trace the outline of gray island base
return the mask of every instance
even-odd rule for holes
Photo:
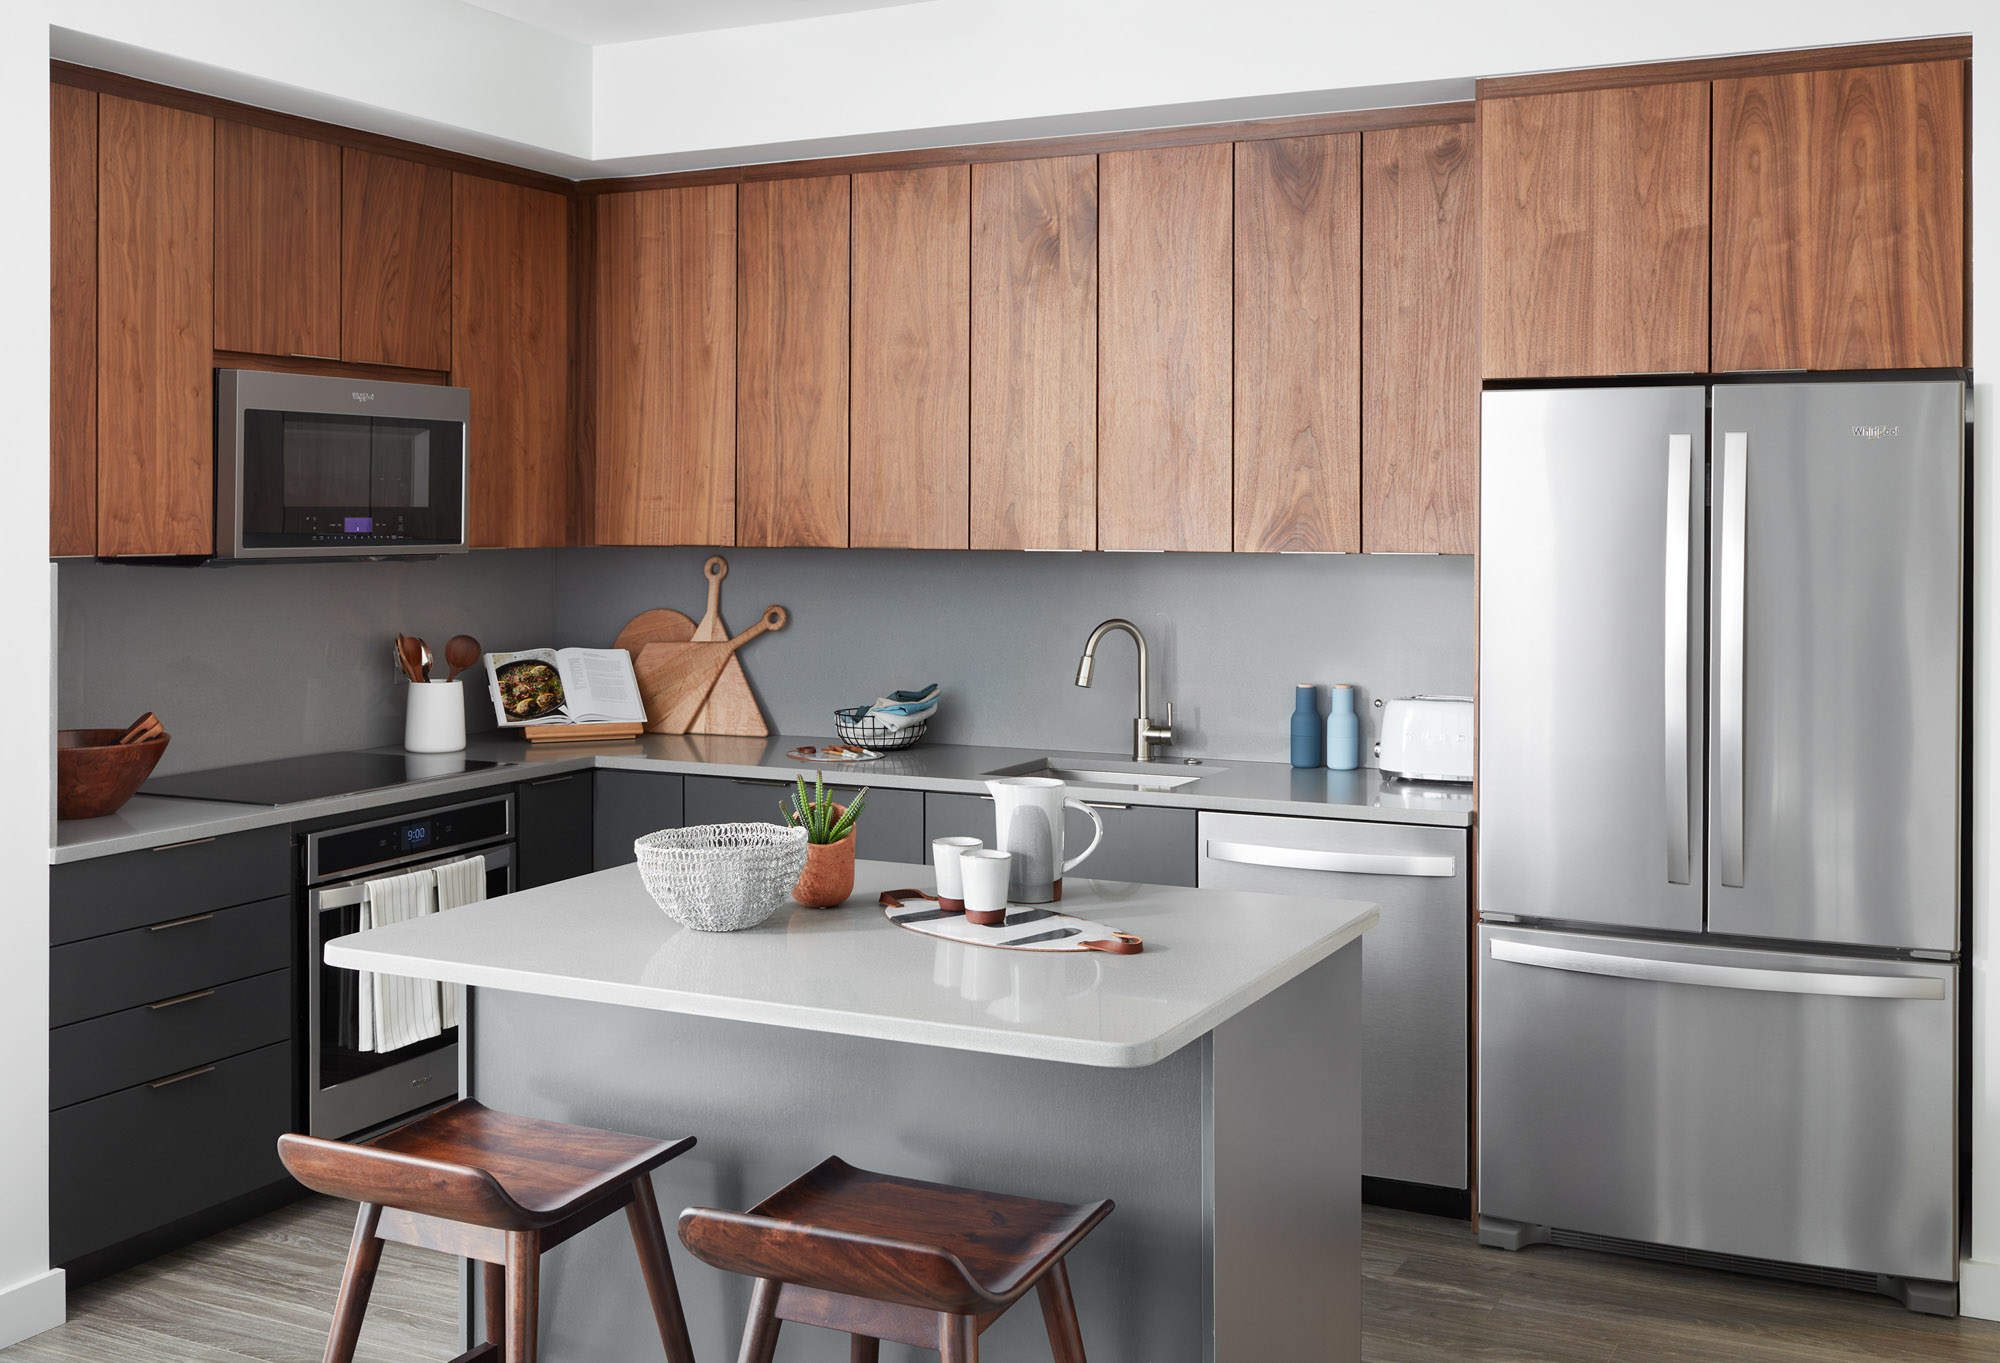
[[[786,910],[752,931],[711,936],[680,929],[648,897],[630,866],[329,943],[329,963],[468,984],[468,1091],[494,1108],[650,1135],[695,1134],[698,1146],[654,1175],[666,1216],[687,1205],[746,1208],[828,1156],[899,1175],[1073,1202],[1112,1197],[1118,1208],[1068,1259],[1087,1351],[1093,1363],[1206,1363],[1360,1357],[1360,950],[1376,912],[1367,904],[1071,879],[1063,908],[1144,936],[1142,956],[1004,951],[932,939],[889,924],[873,903],[880,890],[929,883],[926,868],[862,861],[853,898],[841,911]],[[541,1356],[552,1363],[661,1356],[635,1259],[621,1220],[612,1219],[552,1252],[543,1263]],[[735,1358],[751,1285],[697,1263],[674,1243],[675,1264],[698,1359]],[[1051,1355],[1032,1292],[981,1337],[986,1363],[1043,1363]],[[788,1324],[777,1348],[781,1363],[847,1359],[844,1336]],[[936,1357],[885,1343],[885,1361]]]

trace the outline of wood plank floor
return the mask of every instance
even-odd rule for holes
[[[1364,1358],[1370,1363],[1535,1360],[1539,1363],[1634,1363],[1638,1360],[1724,1360],[1737,1363],[1856,1363],[1862,1360],[2000,1360],[2000,1324],[1915,1316],[1887,1299],[1543,1246],[1515,1254],[1477,1248],[1465,1223],[1369,1208],[1364,1243]],[[318,1363],[352,1219],[346,1204],[313,1198],[71,1294],[69,1323],[0,1353],[11,1363]],[[357,1363],[436,1363],[455,1353],[456,1261],[389,1244],[361,1340]]]

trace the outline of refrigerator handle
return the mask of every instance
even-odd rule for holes
[[[1690,882],[1691,796],[1689,781],[1689,619],[1690,615],[1692,508],[1692,435],[1669,434],[1664,594],[1664,757],[1667,828],[1667,880],[1676,885]]]
[[[1872,975],[1759,968],[1690,961],[1616,955],[1495,938],[1489,945],[1492,959],[1527,966],[1651,982],[1799,994],[1886,999],[1944,1000],[1945,981],[1934,975]]]
[[[1746,604],[1747,432],[1732,431],[1724,433],[1719,491],[1720,549],[1717,638],[1718,674],[1716,697],[1718,756],[1714,798],[1717,814],[1720,883],[1731,888],[1744,886],[1744,769]]]

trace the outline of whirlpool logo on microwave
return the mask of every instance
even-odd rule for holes
[[[352,398],[358,402],[366,403],[374,400],[376,396],[373,392],[351,391]]]
[[[1852,428],[1852,434],[1856,437],[1872,441],[1899,436],[1900,427],[1887,425],[1857,425]]]

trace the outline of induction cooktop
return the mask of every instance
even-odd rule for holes
[[[191,772],[155,779],[142,786],[139,794],[257,805],[280,806],[323,798],[387,788],[503,765],[498,761],[467,758],[459,754],[405,754],[354,751],[328,753]]]

